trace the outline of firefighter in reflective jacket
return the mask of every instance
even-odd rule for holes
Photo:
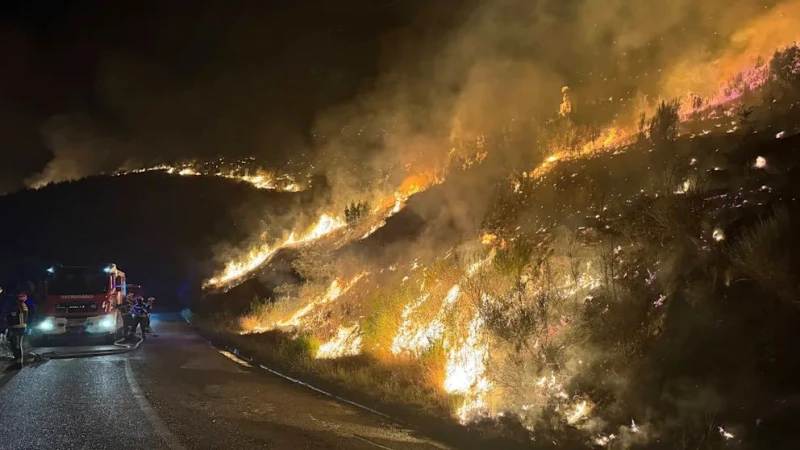
[[[149,307],[142,297],[137,297],[133,306],[131,309],[131,315],[133,319],[132,328],[129,333],[130,338],[134,336],[138,328],[141,328],[141,333],[142,339],[146,338],[147,323],[149,322]]]
[[[8,330],[8,337],[13,355],[14,359],[14,368],[18,369],[22,367],[23,363],[23,341],[25,334],[29,312],[25,301],[26,297],[20,294],[17,298],[16,305],[6,312],[5,317]]]
[[[134,297],[133,294],[128,294],[121,304],[119,304],[115,307],[118,309],[123,320],[123,336],[128,337],[129,331],[132,324],[131,310],[133,305],[133,301]]]

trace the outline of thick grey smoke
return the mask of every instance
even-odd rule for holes
[[[536,144],[540,124],[558,112],[563,86],[569,86],[574,106],[572,115],[577,121],[632,126],[639,109],[663,97],[672,98],[692,91],[706,96],[739,71],[755,63],[757,54],[791,42],[796,32],[784,25],[777,34],[770,34],[769,23],[797,9],[798,1],[761,0],[752,2],[646,0],[641,2],[584,0],[491,0],[462,8],[455,24],[444,33],[430,32],[430,15],[409,28],[405,51],[393,51],[374,87],[353,101],[321,114],[314,132],[324,140],[322,162],[345,197],[364,188],[364,179],[378,179],[402,167],[435,167],[462,142],[474,142],[481,136],[500,133],[509,126],[529,130],[531,144]],[[535,145],[506,147],[503,159],[528,160],[529,167],[536,165]],[[765,45],[763,35],[768,33],[772,47]],[[408,35],[424,36],[415,40]]]
[[[39,188],[48,184],[74,180],[86,177],[103,171],[108,164],[114,151],[122,152],[112,137],[103,136],[104,131],[102,127],[98,127],[89,116],[64,116],[51,118],[42,128],[42,134],[43,140],[54,156],[47,164],[42,171],[26,179],[25,184],[32,188]]]
[[[47,143],[55,159],[30,180],[40,183],[95,173],[101,167],[118,166],[134,158],[144,164],[183,157],[254,156],[278,168],[290,161],[325,170],[347,198],[372,190],[376,178],[402,177],[409,167],[437,167],[453,148],[514,124],[535,131],[543,119],[557,111],[563,85],[571,87],[575,120],[629,123],[643,98],[680,95],[688,89],[708,91],[745,61],[753,60],[752,49],[764,50],[797,34],[786,22],[797,9],[797,0],[709,1],[491,0],[464,2],[441,0],[434,2],[361,2],[333,7],[309,0],[294,7],[241,7],[204,4],[190,17],[165,3],[147,14],[143,25],[126,16],[105,17],[101,7],[84,23],[71,16],[58,33],[83,37],[57,48],[49,78],[58,79],[67,66],[83,67],[76,76],[88,85],[69,93],[60,92],[58,116],[91,117],[91,133],[82,125],[69,133],[68,146]],[[108,150],[97,144],[98,136],[127,144],[121,149]],[[522,160],[533,157],[516,148],[508,156]],[[19,45],[23,56],[39,50]],[[50,83],[51,90],[67,84]],[[85,53],[93,56],[74,60]]]

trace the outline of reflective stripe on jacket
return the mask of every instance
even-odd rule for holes
[[[10,328],[26,328],[26,321],[28,314],[28,310],[27,306],[23,303],[18,303],[17,308],[7,313],[6,316],[7,326]]]

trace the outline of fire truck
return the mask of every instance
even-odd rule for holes
[[[132,284],[128,283],[130,284],[127,284],[127,293],[128,295],[132,294],[136,297],[137,296],[145,297],[145,293],[144,289],[142,285]]]
[[[37,314],[40,318],[34,330],[35,336],[39,338],[50,338],[70,336],[84,336],[101,337],[110,342],[114,342],[116,338],[121,337],[123,324],[121,315],[117,307],[123,302],[127,293],[125,273],[112,263],[94,266],[71,266],[55,265],[48,269],[48,274],[45,284],[45,299]]]

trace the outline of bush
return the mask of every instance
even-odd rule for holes
[[[405,307],[416,300],[419,296],[419,292],[412,288],[413,283],[407,283],[377,289],[370,293],[367,303],[367,309],[369,313],[362,318],[360,323],[365,350],[369,350],[378,356],[390,351],[396,333],[403,321],[402,314]]]
[[[370,207],[369,202],[359,202],[357,203],[352,203],[345,208],[345,218],[348,226],[352,226],[359,222],[360,220],[369,215]]]
[[[657,147],[662,147],[675,140],[678,136],[678,127],[680,122],[679,111],[680,104],[676,99],[671,101],[662,101],[658,107],[654,116],[650,119],[648,129],[651,142]]]
[[[775,53],[770,63],[770,71],[773,82],[780,88],[784,90],[791,90],[800,87],[800,47],[794,45]]]
[[[499,275],[507,278],[507,291],[494,294],[496,298],[483,300],[480,305],[480,313],[492,334],[511,345],[516,353],[532,350],[534,342],[539,342],[538,351],[542,357],[550,340],[552,328],[557,322],[561,307],[564,300],[555,283],[555,272],[550,260],[550,250],[538,255],[536,248],[526,241],[519,241],[507,249],[498,252],[494,262],[495,269]]]
[[[292,263],[292,267],[298,275],[307,281],[309,280],[322,282],[326,282],[334,278],[336,273],[335,260],[330,253],[320,246],[307,246],[302,248],[298,252],[298,257]]]
[[[727,254],[733,264],[745,274],[757,282],[764,291],[773,293],[786,301],[793,301],[796,297],[794,288],[795,282],[792,270],[790,244],[789,240],[792,232],[791,217],[785,209],[778,209],[771,217],[762,220],[756,225],[748,230],[727,250]]]

